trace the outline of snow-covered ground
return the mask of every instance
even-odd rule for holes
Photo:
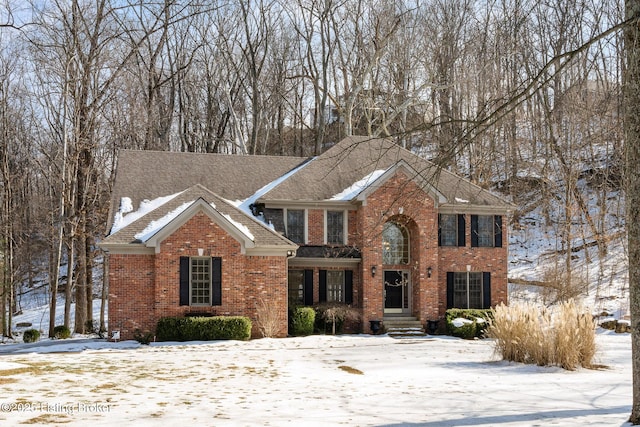
[[[66,353],[48,353],[53,347],[33,347],[24,353],[0,356],[0,425],[109,425],[164,426],[204,425],[263,426],[303,425],[394,426],[408,425],[431,426],[622,426],[630,414],[631,394],[630,335],[603,332],[598,335],[597,363],[607,366],[594,370],[581,369],[574,371],[504,362],[496,359],[491,340],[466,341],[444,336],[421,338],[397,339],[386,336],[315,336],[295,338],[179,344],[166,343],[141,346],[137,342],[74,344],[72,340],[52,349]]]

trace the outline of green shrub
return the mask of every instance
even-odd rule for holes
[[[316,315],[315,310],[311,307],[295,307],[290,312],[290,334],[296,336],[305,336],[313,333]]]
[[[163,318],[158,321],[156,332],[156,337],[158,341],[200,341],[223,340],[248,340],[251,336],[252,323],[250,319],[246,317],[236,316],[217,316],[215,317],[173,317]]]
[[[63,325],[59,325],[55,326],[53,331],[54,335],[54,338],[59,339],[67,339],[71,337],[71,332],[69,328],[67,326]]]
[[[484,336],[492,318],[492,311],[487,309],[450,309],[446,311],[445,317],[448,333],[454,336],[466,339],[471,339]],[[453,324],[453,321],[458,318],[466,319],[472,321],[472,323],[466,323],[459,327]]]
[[[40,333],[38,330],[34,329],[29,329],[25,331],[24,332],[23,337],[23,341],[26,343],[30,343],[37,342],[40,338]]]
[[[447,326],[450,334],[457,337],[465,339],[473,339],[476,337],[477,329],[475,322],[467,319],[462,318],[464,323],[460,323],[456,325],[456,319],[460,320],[461,318],[456,318],[451,321]]]

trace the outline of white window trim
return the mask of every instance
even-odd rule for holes
[[[343,240],[342,245],[346,245],[348,241],[348,211],[344,210],[336,209],[324,209],[324,217],[323,221],[324,225],[324,233],[323,242],[325,245],[328,244],[328,228],[327,215],[328,211],[337,212],[342,210],[343,218]]]
[[[200,307],[212,306],[213,292],[213,265],[211,257],[201,257],[189,257],[189,306]],[[193,271],[193,260],[208,260],[208,275],[209,303],[193,303],[193,279],[192,275]]]
[[[304,231],[303,244],[307,244],[308,242],[308,210],[306,209],[293,208],[290,210],[303,210]],[[288,220],[287,222],[288,214],[288,208],[284,208],[283,210],[285,231],[285,234],[288,235]]]

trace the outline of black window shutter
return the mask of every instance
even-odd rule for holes
[[[483,272],[483,279],[482,283],[483,289],[482,288],[483,296],[483,309],[487,309],[491,307],[491,276],[490,272]]]
[[[313,305],[313,270],[304,270],[304,282],[303,301],[304,305],[309,306]]]
[[[319,270],[319,302],[326,302],[327,300],[327,289],[326,278],[327,274],[326,270]]]
[[[471,215],[471,246],[474,247],[478,247],[479,244],[478,239],[478,215]]]
[[[352,304],[353,302],[353,271],[351,270],[347,270],[344,272],[345,280],[345,303],[348,304]]]
[[[466,234],[465,236],[466,228],[466,224],[465,215],[463,214],[459,214],[457,215],[458,225],[458,246],[462,247],[466,246]]]
[[[447,293],[446,297],[447,301],[447,309],[452,308],[453,308],[454,294],[454,273],[452,272],[447,272]]]
[[[495,225],[494,226],[495,247],[502,247],[502,216],[498,215],[497,214],[494,218]]]
[[[184,257],[180,257],[179,286],[179,306],[189,305],[189,278],[190,274],[189,270],[190,266],[189,257]]]
[[[442,246],[442,233],[441,218],[441,214],[438,214],[438,246]]]
[[[222,263],[222,257],[213,257],[212,260],[212,305],[222,305],[222,285],[221,287],[222,269],[221,265]]]

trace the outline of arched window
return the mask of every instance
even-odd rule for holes
[[[382,239],[383,263],[388,265],[405,264],[409,264],[409,235],[405,227],[402,226],[393,222],[388,222],[384,225]]]

